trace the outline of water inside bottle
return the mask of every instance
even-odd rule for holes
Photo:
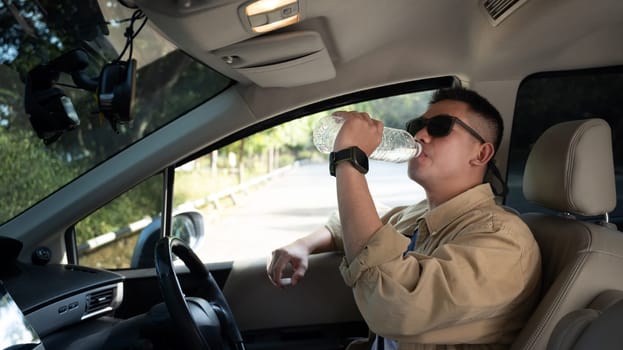
[[[385,150],[375,150],[370,156],[371,159],[375,159],[397,163],[405,162],[418,155],[418,151],[412,148],[395,148],[397,149]]]

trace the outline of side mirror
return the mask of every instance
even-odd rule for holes
[[[203,243],[204,235],[204,220],[202,214],[197,211],[184,211],[173,215],[171,232],[173,236],[180,238],[192,249],[198,248]],[[154,258],[154,251],[156,243],[161,236],[161,218],[159,217],[154,220],[140,232],[133,254],[130,267],[133,268],[151,268],[155,267]]]
[[[192,249],[198,248],[203,241],[204,235],[204,220],[201,213],[194,211],[188,211],[177,214],[173,216],[171,232],[172,235],[181,239]]]

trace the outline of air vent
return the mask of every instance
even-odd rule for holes
[[[486,12],[489,19],[493,26],[499,25],[502,21],[524,4],[528,0],[481,0],[480,3],[482,7]]]
[[[111,288],[105,289],[99,291],[87,294],[86,299],[86,305],[85,316],[93,314],[97,312],[111,309],[115,294],[115,287]]]

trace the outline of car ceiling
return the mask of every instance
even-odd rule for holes
[[[469,83],[488,81],[519,80],[534,72],[621,64],[623,60],[623,46],[619,43],[623,34],[623,3],[619,0],[527,0],[497,26],[492,25],[480,0],[393,0],[389,1],[367,0],[298,0],[304,16],[300,23],[260,36],[244,28],[238,10],[250,1],[230,0],[137,0],[136,4],[147,14],[153,24],[180,48],[224,74],[238,81],[241,94],[259,118],[332,96],[392,83],[446,75],[455,75]],[[280,87],[282,76],[278,72],[258,86],[255,81],[223,61],[224,54],[234,53],[242,41],[254,55],[285,51],[297,41],[288,39],[287,33],[315,32],[321,37],[330,58],[329,66],[313,67],[322,75],[322,70],[332,65],[335,70],[335,78],[308,84],[304,78],[300,82]],[[270,45],[263,45],[267,38],[273,39]],[[275,79],[275,86],[271,86],[271,78]]]

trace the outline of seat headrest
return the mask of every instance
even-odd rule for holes
[[[601,215],[613,210],[616,205],[616,194],[611,135],[611,130],[606,120],[594,118],[560,123],[549,128],[542,134],[534,145],[528,157],[523,177],[523,191],[525,198],[553,210],[588,216]]]

